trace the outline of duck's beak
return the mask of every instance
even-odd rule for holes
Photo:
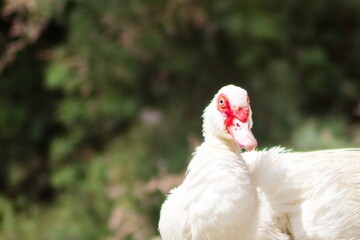
[[[227,129],[233,138],[236,144],[241,147],[246,149],[248,151],[252,151],[256,146],[257,148],[257,142],[251,130],[251,124],[248,120],[244,123],[239,120],[238,118],[234,118],[232,123]]]

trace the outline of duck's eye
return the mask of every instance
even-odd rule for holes
[[[217,106],[218,110],[221,110],[219,111],[224,112],[228,106],[229,104],[227,98],[224,94],[222,94],[218,97],[217,102]]]
[[[218,101],[218,104],[220,108],[224,108],[226,104],[225,103],[225,99],[222,97],[220,97]]]

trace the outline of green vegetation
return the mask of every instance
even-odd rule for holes
[[[194,147],[201,142],[201,113],[212,97],[221,86],[231,83],[247,89],[250,95],[255,125],[253,131],[261,148],[279,145],[301,150],[360,146],[360,2],[352,0],[320,2],[290,1],[255,1],[128,0],[5,0],[1,6],[0,59],[0,239],[9,240],[132,239],[139,240],[155,238],[159,211],[165,193],[180,181]]]

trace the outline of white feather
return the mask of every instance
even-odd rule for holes
[[[240,148],[236,145],[224,127],[225,117],[216,110],[216,102],[213,100],[204,112],[204,123],[203,128],[205,140],[203,144],[197,148],[188,168],[185,180],[179,187],[172,190],[163,205],[160,213],[159,230],[163,240],[247,240],[258,239],[281,240],[293,239],[300,240],[336,240],[355,240],[360,239],[360,149],[348,149],[299,153],[288,151],[278,147],[266,151],[248,152],[240,155]],[[245,104],[247,91],[231,85],[221,89],[214,99],[221,93],[225,93],[231,101],[239,106]]]
[[[306,152],[302,153],[296,152],[284,151],[280,148],[273,148],[268,151],[262,152],[251,152],[242,154],[255,178],[261,181],[253,183],[259,186],[272,185],[276,188],[280,186],[283,188],[288,186],[289,195],[298,195],[293,204],[284,202],[288,197],[285,192],[280,191],[276,194],[272,194],[273,190],[267,195],[274,197],[270,200],[279,213],[284,213],[289,221],[288,231],[292,233],[294,239],[344,239],[342,240],[360,239],[360,149],[346,149]],[[287,177],[287,182],[280,181],[283,177],[270,176],[274,169],[282,169]],[[270,161],[268,161],[264,154],[269,155]],[[265,189],[271,189],[271,187],[265,187]]]

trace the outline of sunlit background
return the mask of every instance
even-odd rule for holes
[[[166,193],[181,181],[192,152],[202,141],[200,117],[204,108],[221,86],[231,83],[245,88],[250,96],[254,122],[253,132],[258,141],[260,149],[280,145],[300,151],[306,150],[360,146],[360,1],[352,0],[333,1],[201,0],[4,0],[1,5],[0,38],[0,239],[9,240],[123,240],[158,239],[157,226],[160,207]]]

